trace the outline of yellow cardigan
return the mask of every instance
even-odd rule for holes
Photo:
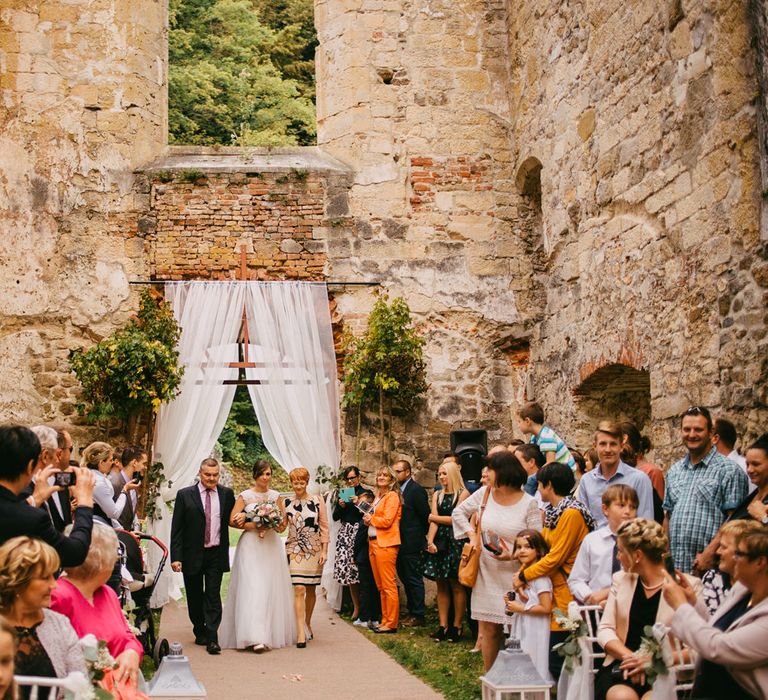
[[[547,575],[551,579],[553,587],[553,608],[559,608],[563,613],[567,612],[568,605],[573,599],[567,584],[567,580],[579,550],[582,541],[589,530],[580,511],[569,507],[563,512],[555,529],[544,528],[541,533],[551,550],[538,561],[523,570],[527,581]],[[552,615],[550,631],[562,631]]]

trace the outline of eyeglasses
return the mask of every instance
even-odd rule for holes
[[[357,475],[351,475],[344,478],[347,483],[355,480],[359,478],[359,476]]]

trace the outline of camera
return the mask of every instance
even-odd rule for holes
[[[76,482],[76,472],[61,471],[54,474],[54,485],[61,487],[68,487],[73,486]]]

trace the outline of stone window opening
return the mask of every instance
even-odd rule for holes
[[[522,163],[518,169],[515,181],[519,195],[518,210],[519,215],[518,226],[519,235],[523,241],[537,271],[543,271],[546,267],[546,261],[544,255],[546,244],[544,233],[542,202],[542,188],[541,175],[543,167],[541,162],[535,157],[529,157]]]
[[[576,444],[589,445],[593,444],[594,430],[601,420],[632,421],[641,431],[651,423],[651,406],[650,373],[645,370],[639,370],[624,364],[612,363],[599,368],[587,377],[573,391],[575,406],[576,421],[575,430]]]

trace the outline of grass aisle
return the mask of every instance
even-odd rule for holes
[[[427,623],[424,627],[414,628],[400,628],[396,635],[378,635],[364,628],[355,628],[386,652],[398,663],[419,678],[451,700],[478,700],[481,696],[479,676],[483,673],[482,658],[480,654],[469,652],[475,642],[465,625],[465,638],[457,643],[437,642],[429,636],[438,626],[436,608],[429,608],[426,617]],[[349,622],[349,614],[341,616]]]

